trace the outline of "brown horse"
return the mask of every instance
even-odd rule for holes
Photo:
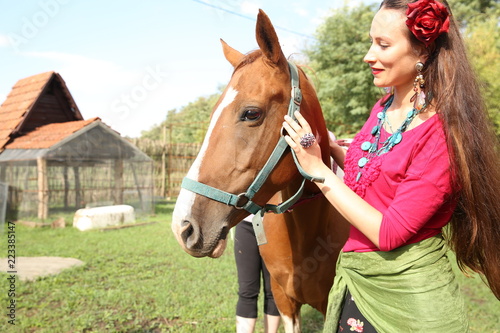
[[[280,139],[283,119],[287,111],[292,90],[289,64],[282,51],[275,31],[266,13],[259,11],[255,35],[260,49],[245,55],[233,49],[222,41],[225,58],[234,66],[234,72],[228,85],[214,109],[208,131],[201,149],[186,178],[228,193],[244,193],[262,169]],[[319,192],[315,184],[307,181],[300,201],[291,210],[281,214],[265,213],[263,222],[267,243],[260,246],[260,252],[271,274],[273,293],[287,332],[300,332],[300,307],[307,303],[325,315],[329,291],[332,286],[338,254],[347,237],[349,225]],[[291,197],[300,186],[303,179],[294,162],[291,151],[287,149],[253,198],[247,198],[235,204],[223,203],[183,188],[180,193],[173,213],[172,229],[179,243],[186,252],[196,257],[219,257],[225,249],[227,231],[250,214],[241,208],[251,199],[259,208],[269,203],[276,204]],[[320,106],[314,88],[303,72],[299,70],[300,88],[302,92],[301,112],[310,124],[321,147],[324,163],[330,165],[328,134]]]

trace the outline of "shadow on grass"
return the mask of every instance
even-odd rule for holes
[[[173,211],[175,205],[175,201],[169,200],[161,200],[155,203],[155,214],[158,215],[171,215]]]

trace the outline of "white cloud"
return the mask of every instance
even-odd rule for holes
[[[1,34],[0,35],[0,47],[7,47],[11,45],[10,41],[7,35]]]
[[[311,23],[316,27],[324,23],[326,18],[333,14],[331,9],[316,8],[315,14],[311,19]]]
[[[357,7],[366,2],[367,1],[359,0],[352,0],[348,2],[347,5],[353,8]]]
[[[129,80],[132,73],[125,70],[113,62],[97,59],[75,54],[56,52],[24,52],[23,55],[30,57],[46,59],[55,62],[56,71],[65,72],[66,77],[78,77],[80,82],[88,89],[93,89],[93,87],[100,89],[106,87],[108,82],[106,82],[109,78],[113,81],[126,83]],[[88,85],[90,81],[94,81],[92,85]]]
[[[153,91],[160,86],[155,80],[145,76],[159,71],[156,64],[147,65],[143,68],[131,70],[123,68],[115,63],[101,59],[97,59],[75,54],[55,52],[25,52],[23,56],[50,60],[55,64],[51,67],[63,77],[84,118],[99,117],[114,129],[125,135],[139,135],[138,126],[143,130],[150,117],[143,111],[134,120],[130,115],[145,105],[154,110],[158,110],[159,106],[155,104]],[[128,103],[135,107],[127,109],[123,113],[119,106],[128,105],[122,102],[123,97],[131,99]]]
[[[61,74],[85,119],[99,117],[108,125],[123,135],[132,136],[139,136],[142,130],[147,130],[164,120],[167,111],[174,108],[178,108],[191,102],[197,97],[214,93],[217,89],[218,84],[225,84],[229,79],[231,72],[231,67],[222,59],[218,59],[208,68],[202,64],[194,66],[191,60],[182,60],[145,64],[140,68],[126,69],[113,62],[86,57],[81,55],[55,52],[29,52],[22,55],[40,59],[47,59],[54,62],[52,69]]]
[[[263,7],[259,3],[250,1],[243,1],[240,6],[240,8],[241,12],[245,14],[252,15],[256,16],[258,12],[259,8]]]
[[[307,17],[309,16],[309,12],[306,8],[302,7],[302,4],[300,3],[294,3],[293,5],[293,9],[296,14],[297,14],[301,17]]]

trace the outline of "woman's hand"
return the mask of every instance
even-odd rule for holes
[[[352,139],[340,139],[336,141],[336,145],[337,144],[341,147],[345,148],[345,149],[349,148],[350,144],[352,143]]]
[[[341,139],[337,140],[335,136],[332,132],[329,132],[329,138],[330,154],[332,158],[333,158],[337,165],[339,165],[341,169],[344,169],[344,162],[346,153],[349,146],[352,140],[350,139]]]
[[[283,124],[283,128],[287,131],[288,135],[284,136],[286,141],[296,154],[299,162],[304,171],[315,177],[324,177],[325,168],[329,170],[322,161],[320,145],[315,141],[311,146],[306,148],[300,144],[302,137],[308,133],[313,133],[309,125],[303,116],[298,112],[294,112],[298,122],[295,121],[287,115]]]
[[[298,121],[294,121],[291,117],[285,115],[285,121],[282,127],[289,133],[285,138],[286,141],[295,152],[302,168],[308,173],[317,178],[325,178],[325,183],[315,183],[323,193],[327,199],[344,217],[350,223],[359,230],[367,237],[378,247],[379,245],[379,235],[382,218],[382,214],[360,197],[342,182],[333,172],[330,168],[323,163],[321,156],[321,150],[319,146],[316,142],[306,149],[300,144],[301,138],[306,134],[311,132],[310,126],[300,113],[296,112],[295,115]],[[348,141],[336,141],[330,143],[339,150],[346,151],[342,147],[348,145]]]

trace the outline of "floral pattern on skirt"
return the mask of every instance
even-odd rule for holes
[[[353,296],[348,292],[345,299],[341,315],[337,332],[342,332],[346,333],[349,332],[372,333],[376,333],[376,331],[373,327],[360,312],[355,303]]]

